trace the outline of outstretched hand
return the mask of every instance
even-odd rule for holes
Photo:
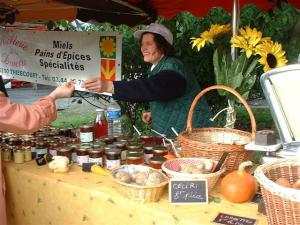
[[[49,94],[49,95],[55,99],[71,97],[72,94],[75,89],[74,82],[72,81],[68,81],[70,82],[65,83],[60,86],[57,87],[54,91]]]
[[[82,83],[81,87],[84,88],[85,88],[90,91],[97,92],[105,92],[112,93],[113,85],[112,81],[101,80],[100,76],[95,78],[89,79]]]

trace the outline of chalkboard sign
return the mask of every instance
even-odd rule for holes
[[[232,215],[223,213],[219,213],[215,219],[212,222],[219,224],[230,225],[255,225],[257,221],[256,219],[249,218]]]
[[[207,182],[205,179],[171,179],[169,182],[169,199],[172,204],[201,204],[208,203],[208,199]]]

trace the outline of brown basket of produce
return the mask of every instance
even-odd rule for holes
[[[179,134],[178,139],[182,149],[182,153],[184,157],[199,157],[217,160],[222,156],[223,152],[227,152],[229,153],[225,161],[226,173],[236,170],[243,161],[251,160],[254,153],[251,151],[245,151],[244,145],[254,140],[256,129],[256,122],[252,111],[247,103],[239,93],[232,88],[222,85],[215,85],[202,90],[195,98],[188,113],[187,126],[187,130]],[[216,90],[221,89],[228,91],[237,97],[242,103],[246,109],[250,117],[252,133],[236,129],[226,128],[192,128],[192,119],[194,110],[198,101],[203,95],[212,90]]]
[[[271,163],[267,163],[260,166],[255,170],[255,176],[259,183],[260,184],[264,202],[265,204],[267,214],[268,224],[273,225],[299,225],[300,223],[300,161],[293,160],[289,159],[290,160],[284,159],[286,160],[281,160]]]
[[[219,170],[215,172],[212,172],[216,166],[217,165],[217,161],[201,158],[175,158],[177,159],[172,159],[168,160],[162,164],[162,170],[171,178],[176,178],[199,179],[203,179],[207,180],[208,192],[209,193],[214,188],[220,177],[225,171],[226,169],[227,168],[223,167]],[[200,171],[196,171],[199,169],[198,165],[203,165],[203,170],[199,172]]]
[[[143,203],[149,202],[158,201],[162,195],[169,181],[167,176],[161,172],[155,169],[146,166],[136,165],[124,165],[112,171],[111,175],[114,181],[120,184],[120,187],[119,191],[126,197],[132,200]]]

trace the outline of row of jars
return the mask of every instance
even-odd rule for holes
[[[168,154],[168,150],[166,147],[154,145],[147,144],[143,145],[130,143],[123,141],[118,141],[107,145],[98,143],[84,144],[71,145],[71,146],[59,148],[55,150],[51,150],[51,155],[59,155],[68,157],[70,161],[77,162],[81,167],[83,163],[95,163],[99,165],[103,166],[109,170],[111,170],[123,164],[134,164],[139,165],[148,164],[154,168],[160,168],[161,164],[165,161],[164,155]]]
[[[22,163],[43,155],[49,153],[52,155],[56,155],[67,156],[71,161],[76,162],[80,165],[87,162],[92,162],[104,166],[108,169],[112,169],[122,164],[150,164],[155,168],[160,166],[166,158],[162,157],[168,153],[168,149],[159,145],[149,144],[145,144],[144,140],[132,141],[127,138],[117,137],[106,137],[90,143],[79,143],[78,139],[74,138],[67,138],[63,136],[58,136],[46,137],[42,135],[36,136],[17,136],[13,135],[7,138],[7,133],[1,136],[2,150],[2,161],[9,161],[13,159],[17,163]]]

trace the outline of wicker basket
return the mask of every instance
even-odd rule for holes
[[[220,177],[225,171],[225,167],[223,167],[218,171],[214,173],[204,174],[190,174],[178,172],[181,165],[186,164],[198,164],[201,160],[202,162],[203,158],[178,158],[174,159],[168,160],[162,164],[162,170],[171,178],[182,178],[195,179],[199,178],[208,180],[207,181],[208,191],[208,193],[214,188]],[[215,162],[215,166],[217,164],[216,160]]]
[[[112,176],[114,181],[120,184],[119,189],[120,192],[126,197],[130,199],[141,203],[154,202],[159,200],[163,193],[169,181],[169,178],[164,174],[152,168],[146,166],[134,165],[124,165],[112,171],[111,176]],[[158,173],[163,177],[164,181],[161,183],[156,185],[150,186],[142,186],[134,184],[129,184],[122,182],[119,180],[115,178],[115,174],[120,171],[122,171],[130,173],[138,171],[140,172],[149,171],[149,170],[153,170]]]
[[[287,159],[265,164],[258,167],[255,171],[255,176],[260,184],[265,205],[267,214],[268,224],[273,225],[300,225],[300,190],[289,188],[284,187],[274,182],[279,178],[284,178],[288,180],[292,184],[296,182],[300,177],[300,161],[290,160],[292,159],[286,160]]]
[[[226,173],[236,170],[243,161],[251,160],[253,156],[254,152],[250,151],[245,151],[244,145],[254,140],[256,129],[256,122],[252,111],[247,103],[239,93],[232,88],[222,85],[215,85],[202,90],[195,98],[188,113],[187,126],[187,130],[179,134],[178,139],[182,149],[182,153],[184,157],[199,157],[219,160],[224,152],[228,152],[229,153],[225,161]],[[247,111],[250,117],[252,131],[251,133],[235,129],[227,128],[192,128],[192,121],[193,113],[197,103],[202,96],[208,92],[217,89],[222,89],[230,92],[236,96],[243,104]]]

